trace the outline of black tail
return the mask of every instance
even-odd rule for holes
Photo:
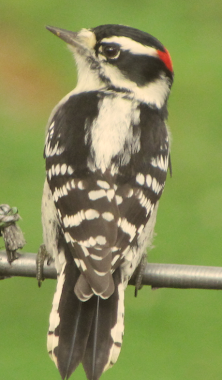
[[[80,301],[74,293],[74,288],[79,272],[74,263],[65,263],[63,269],[59,277],[57,288],[54,298],[52,311],[50,317],[50,325],[48,339],[48,350],[59,370],[63,380],[68,378],[82,361],[88,380],[98,380],[102,373],[112,365],[117,359],[121,348],[123,331],[124,327],[123,322],[124,304],[123,306],[124,295],[123,287],[120,281],[120,274],[118,269],[114,274],[115,290],[111,297],[105,300],[95,296],[85,302]]]
[[[60,301],[58,310],[60,317],[59,333],[58,356],[57,358],[58,362],[58,368],[63,379],[68,379],[73,372],[82,360],[91,328],[95,307],[95,302],[92,298],[87,302],[80,302],[74,292],[74,286],[78,277],[73,270],[77,271],[74,263],[73,268],[70,268],[70,263],[66,266],[65,273],[65,280]]]
[[[114,277],[115,291],[109,299],[102,299],[98,297],[95,297],[96,305],[93,321],[83,361],[82,361],[88,380],[95,380],[99,379],[102,373],[116,362],[121,349],[124,326],[124,292],[123,287],[120,281],[120,274],[118,269],[113,276]]]

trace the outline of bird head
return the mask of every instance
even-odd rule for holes
[[[166,103],[173,80],[173,71],[172,62],[168,51],[157,39],[149,34],[127,26],[126,25],[103,25],[90,29],[82,29],[78,32],[69,31],[55,27],[47,26],[47,29],[65,41],[73,52],[77,66],[78,72],[78,82],[76,90],[78,92],[106,89],[125,93],[139,101],[161,108]]]

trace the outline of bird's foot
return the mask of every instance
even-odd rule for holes
[[[137,297],[138,293],[138,292],[142,287],[142,281],[144,270],[146,266],[147,260],[147,254],[143,254],[142,258],[141,259],[140,263],[137,268],[135,279],[135,297]]]
[[[42,244],[39,248],[37,255],[36,262],[36,277],[38,282],[38,286],[41,287],[41,285],[45,278],[44,277],[44,263],[47,258],[47,266],[48,264],[49,266],[53,259],[52,258],[48,253],[44,244]]]

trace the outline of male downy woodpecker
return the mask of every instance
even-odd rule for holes
[[[157,39],[146,33],[133,28],[120,25],[104,25],[89,29],[83,29],[77,33],[53,27],[46,28],[68,43],[74,55],[78,71],[78,86],[61,100],[51,114],[48,125],[44,153],[47,177],[45,182],[42,205],[43,236],[46,249],[55,261],[58,277],[57,289],[53,301],[48,334],[48,351],[60,372],[62,379],[68,379],[77,366],[82,363],[88,380],[98,380],[101,374],[116,362],[121,349],[124,326],[124,291],[131,276],[140,263],[146,248],[151,246],[159,198],[163,192],[168,168],[170,167],[169,144],[169,137],[165,121],[167,117],[167,102],[173,80],[173,69],[169,53]]]

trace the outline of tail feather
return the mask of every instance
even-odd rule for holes
[[[48,336],[48,349],[51,356],[60,372],[62,379],[68,379],[72,373],[83,359],[84,354],[94,314],[95,306],[95,302],[90,300],[86,302],[81,302],[74,293],[74,287],[79,274],[78,270],[73,261],[73,266],[70,262],[64,265],[63,269],[59,277],[57,288],[54,298],[52,311],[50,317],[50,324]]]
[[[124,291],[121,282],[119,270],[114,273],[115,290],[111,297],[104,300],[97,296],[96,309],[84,357],[82,363],[88,379],[91,380],[98,380],[103,372],[115,363],[121,350],[123,331],[124,333],[124,325],[123,321],[124,315]]]
[[[58,368],[60,372],[62,379],[68,379],[83,359],[87,342],[91,327],[95,308],[94,300],[90,300],[86,303],[79,301],[75,295],[74,297],[76,302],[73,302],[73,307],[69,309],[69,312],[66,317],[63,318],[63,323],[61,323],[60,332],[58,351]]]
[[[58,368],[56,349],[58,345],[59,338],[59,334],[60,316],[58,312],[59,303],[60,301],[64,283],[65,279],[64,271],[66,264],[65,262],[64,264],[61,273],[58,278],[58,281],[56,291],[53,300],[52,309],[50,314],[49,327],[48,335],[47,340],[47,349],[49,354],[51,358],[55,363]]]
[[[115,286],[115,291],[107,300],[95,295],[85,302],[79,300],[74,291],[75,285],[80,273],[73,260],[64,264],[61,274],[59,275],[57,289],[54,298],[52,311],[50,317],[50,324],[48,336],[48,349],[51,356],[59,370],[63,380],[69,378],[78,365],[82,362],[86,375],[89,380],[98,380],[103,372],[115,363],[117,359],[121,349],[124,326],[123,318],[124,312],[124,291],[120,276],[120,271],[118,268],[113,275]]]
[[[104,371],[105,371],[114,365],[116,362],[120,353],[122,345],[124,330],[124,287],[121,281],[117,287],[117,292],[118,296],[116,314],[117,318],[116,322],[111,331],[111,334],[113,343],[110,350],[109,355],[109,357],[105,367],[104,366]]]

